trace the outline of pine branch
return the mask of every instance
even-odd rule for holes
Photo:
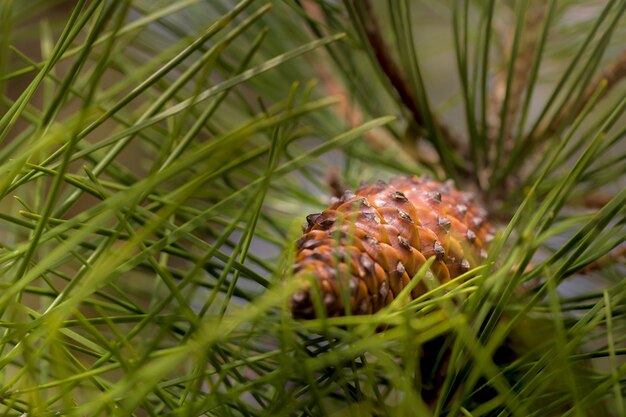
[[[329,57],[324,51],[316,51],[320,58],[313,61],[313,68],[328,95],[339,97],[336,113],[352,128],[362,123],[364,119],[363,112],[366,111],[348,90],[347,86],[336,76],[328,65]],[[419,151],[414,142],[408,143],[398,141],[384,130],[378,129],[365,133],[364,138],[372,149],[378,152],[383,152],[391,145],[400,146],[408,160],[435,170],[437,156],[432,152]],[[318,3],[307,1],[300,5],[308,16],[307,20],[312,30],[319,36],[323,33],[329,35],[328,31],[311,25],[312,20],[327,24],[324,13]],[[406,95],[409,102],[407,107],[412,114],[411,107],[417,113],[417,105],[402,77],[399,69],[393,61],[389,61],[392,77],[401,83],[397,87],[403,91],[399,95]],[[345,189],[337,190],[331,185],[331,194],[339,193],[338,198],[342,195]],[[392,59],[387,55],[381,59],[386,61]],[[439,128],[447,129],[446,125]]]
[[[502,61],[507,62],[511,59],[515,59],[511,83],[509,87],[509,99],[505,114],[505,126],[503,127],[506,144],[510,146],[513,133],[513,127],[520,110],[520,106],[528,83],[535,53],[541,34],[540,30],[546,14],[548,3],[541,0],[531,0],[528,9],[524,24],[523,35],[517,57],[511,57],[511,50],[513,39],[512,28],[509,24],[500,28],[500,32]],[[491,110],[488,114],[489,136],[491,140],[495,140],[497,133],[502,127],[501,114],[507,88],[507,78],[503,67],[496,75],[489,99]]]
[[[383,38],[379,24],[371,4],[369,0],[363,0],[365,15],[363,20],[363,24],[367,38],[378,64],[407,110],[411,113],[414,123],[421,127],[425,127],[425,121],[416,99],[404,77],[401,70],[393,58],[390,53],[390,49]],[[440,119],[435,119],[435,122],[447,147],[461,152],[462,155],[469,157],[469,151],[466,146],[464,141],[460,138],[444,123]]]

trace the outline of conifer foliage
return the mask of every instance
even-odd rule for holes
[[[229,417],[346,416],[626,416],[626,261],[626,0],[0,0],[0,416],[225,416]]]

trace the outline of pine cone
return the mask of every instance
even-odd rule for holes
[[[294,275],[314,275],[328,317],[344,315],[345,310],[342,294],[349,294],[351,314],[371,314],[390,303],[410,281],[424,263],[432,256],[436,258],[430,270],[439,283],[444,283],[478,265],[486,255],[485,248],[492,235],[485,211],[474,203],[472,195],[456,190],[450,181],[442,183],[424,178],[411,177],[394,178],[390,184],[380,181],[372,185],[364,185],[354,193],[347,190],[340,199],[334,199],[329,208],[318,214],[309,214],[303,236],[298,240]],[[316,316],[313,299],[313,290],[310,288],[296,292],[290,299],[290,306],[294,318],[308,319]],[[426,292],[425,286],[421,283],[412,290],[412,296],[416,297]]]

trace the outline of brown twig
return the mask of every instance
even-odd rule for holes
[[[350,94],[343,84],[325,63],[330,60],[319,59],[312,62],[314,69],[320,80],[322,85],[328,94],[339,97],[338,112],[347,123],[352,127],[358,126],[363,120],[363,114],[357,103],[350,101]],[[419,150],[414,145],[410,146],[406,143],[400,143],[386,131],[381,128],[365,133],[364,137],[371,147],[375,150],[382,152],[387,150],[392,144],[401,146],[404,150],[403,155],[407,157],[407,162],[417,162],[433,169],[433,165],[436,164],[434,153],[424,149]],[[321,8],[316,3],[307,1],[302,3],[303,8],[311,18],[321,22],[324,22],[324,14]],[[452,136],[444,126],[440,126],[444,135]],[[316,53],[323,54],[323,50]],[[396,72],[399,77],[399,73],[396,67]],[[414,105],[416,112],[418,107]],[[390,64],[395,68],[395,64]]]
[[[586,105],[597,90],[601,82],[606,81],[606,85],[598,100],[605,98],[614,86],[626,77],[626,49],[618,57],[601,71],[586,89],[581,100],[577,105],[572,100],[566,103],[556,117],[548,124],[539,129],[537,134],[532,138],[536,140],[543,137],[548,137],[553,135],[565,127],[567,122],[573,121]]]
[[[326,183],[329,189],[331,196],[336,198],[340,198],[345,192],[346,188],[341,179],[336,169],[331,169],[326,175]]]
[[[599,192],[592,192],[588,193],[583,196],[583,203],[584,207],[594,209],[599,209],[603,207],[610,202],[614,195],[610,193],[598,191]]]
[[[363,3],[366,15],[366,19],[363,21],[365,33],[377,61],[381,69],[398,95],[403,104],[411,113],[416,124],[420,126],[424,126],[424,121],[416,101],[413,95],[403,77],[399,68],[393,59],[389,54],[389,50],[382,36],[381,31],[369,0],[364,0]]]
[[[504,152],[510,152],[512,146],[513,126],[519,114],[520,108],[529,79],[530,71],[534,61],[535,51],[541,35],[541,24],[544,20],[548,4],[541,0],[534,0],[529,4],[528,13],[525,19],[519,50],[515,59],[507,106],[504,119],[505,124],[504,129]],[[489,129],[487,134],[493,142],[501,129],[501,114],[504,103],[506,92],[507,75],[505,65],[496,75],[493,88],[489,97],[490,109],[487,118]],[[511,59],[513,39],[510,24],[500,28],[500,36],[502,48],[501,52],[505,62]]]
[[[541,33],[540,28],[547,12],[548,2],[536,0],[529,4],[529,11],[525,22],[524,35],[522,39],[521,47],[514,65],[513,78],[507,112],[505,128],[505,137],[511,137],[513,128],[514,122],[520,110],[520,106],[530,77],[530,71],[534,62],[534,57]]]
[[[623,245],[616,248],[611,252],[599,258],[595,261],[585,266],[580,272],[582,274],[587,274],[595,271],[600,270],[610,265],[614,264],[618,262],[622,262],[626,261],[626,246]]]
[[[424,127],[426,125],[418,104],[399,67],[389,53],[390,49],[386,44],[383,37],[374,12],[369,0],[362,0],[365,13],[363,23],[366,37],[371,47],[378,64],[405,107],[410,112],[414,122],[419,126]],[[463,141],[454,134],[450,128],[439,120],[435,118],[435,123],[441,134],[442,138],[451,149],[464,150]],[[469,155],[466,149],[462,155]]]

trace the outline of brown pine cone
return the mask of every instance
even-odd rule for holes
[[[430,270],[439,283],[444,283],[478,265],[485,256],[486,243],[491,237],[491,230],[486,218],[486,211],[475,204],[472,195],[456,190],[451,182],[442,183],[425,178],[410,177],[394,178],[389,184],[380,181],[372,185],[364,185],[354,193],[346,191],[342,197],[332,202],[330,207],[321,213],[308,215],[304,235],[298,240],[294,275],[313,275],[328,317],[345,315],[342,293],[349,294],[351,314],[369,314],[377,311],[392,301],[431,256],[437,257]],[[294,318],[316,318],[312,288],[296,292],[290,299],[290,306]],[[413,298],[423,294],[427,289],[421,282],[412,292]]]

